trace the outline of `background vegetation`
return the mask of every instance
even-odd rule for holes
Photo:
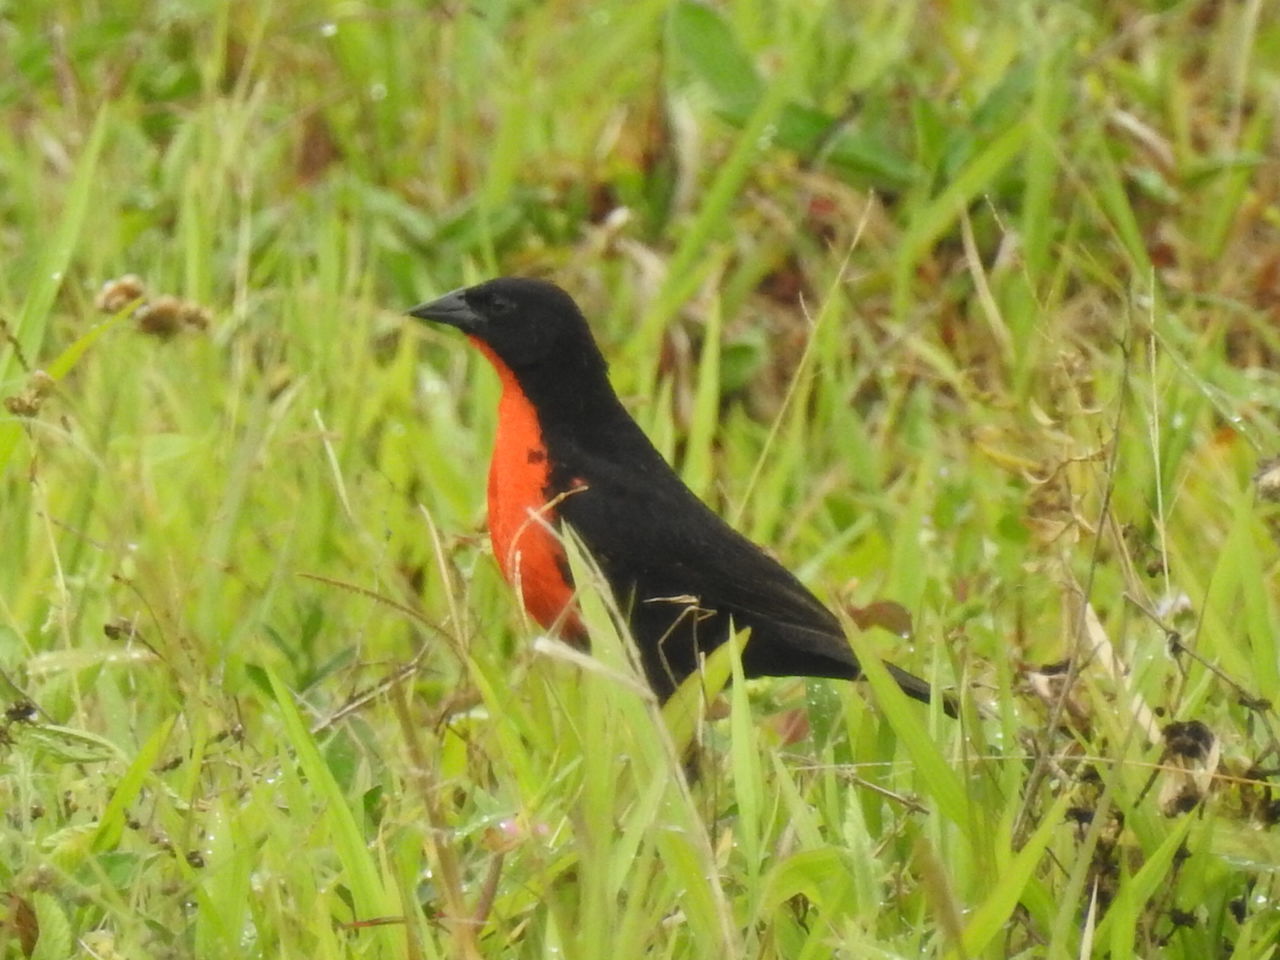
[[[1276,690],[1280,690],[1280,522],[1275,461],[1280,400],[1280,14],[1267,2],[687,2],[99,2],[0,3],[0,397],[0,730],[0,955],[7,957],[1275,957],[1280,927]],[[587,590],[599,660],[575,664],[520,618],[482,537],[484,478],[497,384],[457,338],[409,326],[400,311],[447,289],[503,272],[549,274],[574,293],[594,322],[622,396],[693,486],[865,629],[853,641],[962,693],[961,722],[904,702],[881,684],[775,681],[732,685],[728,720],[664,718],[628,685],[606,602]],[[699,739],[698,779],[685,783],[679,743]]]

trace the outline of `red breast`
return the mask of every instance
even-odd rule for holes
[[[560,632],[566,639],[577,640],[587,636],[573,603],[573,587],[563,546],[555,531],[554,492],[549,489],[551,467],[537,412],[520,388],[512,370],[483,342],[471,336],[472,343],[486,356],[499,375],[502,389],[495,442],[488,483],[488,522],[493,551],[505,579],[513,586],[530,616],[544,628]]]

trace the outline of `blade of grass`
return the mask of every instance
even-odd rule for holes
[[[1030,885],[1040,883],[1033,874],[1042,861],[1055,832],[1059,830],[1072,797],[1064,794],[1046,811],[1041,822],[1019,851],[997,868],[1001,871],[991,884],[991,893],[972,913],[969,923],[965,926],[961,943],[951,956],[975,956],[984,952],[1004,928]]]
[[[61,216],[47,242],[36,258],[29,289],[17,316],[13,334],[17,347],[0,347],[0,387],[8,383],[17,350],[30,363],[36,362],[48,329],[51,309],[72,260],[89,208],[89,203],[95,189],[99,158],[110,120],[110,112],[104,108],[98,114],[91,132],[82,150],[66,195]],[[15,420],[0,420],[0,476],[4,476],[22,429]]]
[[[939,813],[957,825],[969,841],[973,843],[973,815],[964,784],[943,755],[920,719],[921,707],[902,692],[862,633],[856,629],[848,632],[850,641],[863,673],[875,694],[877,704],[914,763]]]
[[[915,268],[937,240],[956,223],[961,211],[990,186],[992,182],[1023,150],[1028,136],[1028,121],[1024,118],[993,139],[976,155],[964,167],[940,194],[912,216],[909,228],[897,251],[894,274],[894,308],[899,317],[906,315]]]
[[[91,843],[94,852],[101,853],[115,848],[122,837],[127,812],[137,799],[162,750],[167,743],[177,717],[172,716],[159,725],[145,742],[120,780],[100,818]]]
[[[267,668],[267,673],[288,742],[307,779],[323,800],[322,815],[327,823],[334,848],[343,866],[343,881],[351,892],[357,919],[371,919],[398,913],[384,887],[378,866],[370,852],[354,813],[296,707],[291,693],[274,671]],[[389,952],[391,946],[389,934],[373,934],[381,939]]]

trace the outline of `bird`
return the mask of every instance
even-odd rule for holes
[[[534,621],[571,644],[590,643],[575,603],[575,586],[564,546],[564,526],[571,529],[599,568],[623,613],[649,687],[663,703],[699,665],[699,658],[727,641],[731,629],[751,629],[740,659],[745,677],[802,676],[855,680],[863,673],[838,618],[789,570],[719,516],[686,486],[632,417],[610,384],[607,364],[577,303],[551,280],[522,277],[501,277],[454,291],[407,311],[415,319],[459,329],[493,366],[502,387],[487,491],[489,532],[496,563]],[[885,666],[905,695],[926,703],[932,698],[928,682],[888,662]],[[955,702],[944,696],[943,709],[954,717]]]

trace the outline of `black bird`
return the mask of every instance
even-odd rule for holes
[[[489,529],[497,562],[534,620],[574,642],[587,640],[574,606],[572,578],[557,531],[566,524],[577,534],[602,571],[627,618],[649,685],[664,701],[697,666],[697,656],[726,642],[730,624],[752,630],[741,660],[747,677],[800,675],[856,680],[862,672],[838,619],[796,577],[714,513],[680,480],[622,405],[609,382],[606,364],[578,307],[568,294],[548,281],[513,277],[497,279],[451,293],[409,311],[413,317],[453,326],[465,333],[495,367],[502,385],[497,434],[488,485]],[[885,665],[905,694],[928,703],[932,694],[926,681],[889,663]],[[943,708],[954,717],[955,706],[948,698]]]

